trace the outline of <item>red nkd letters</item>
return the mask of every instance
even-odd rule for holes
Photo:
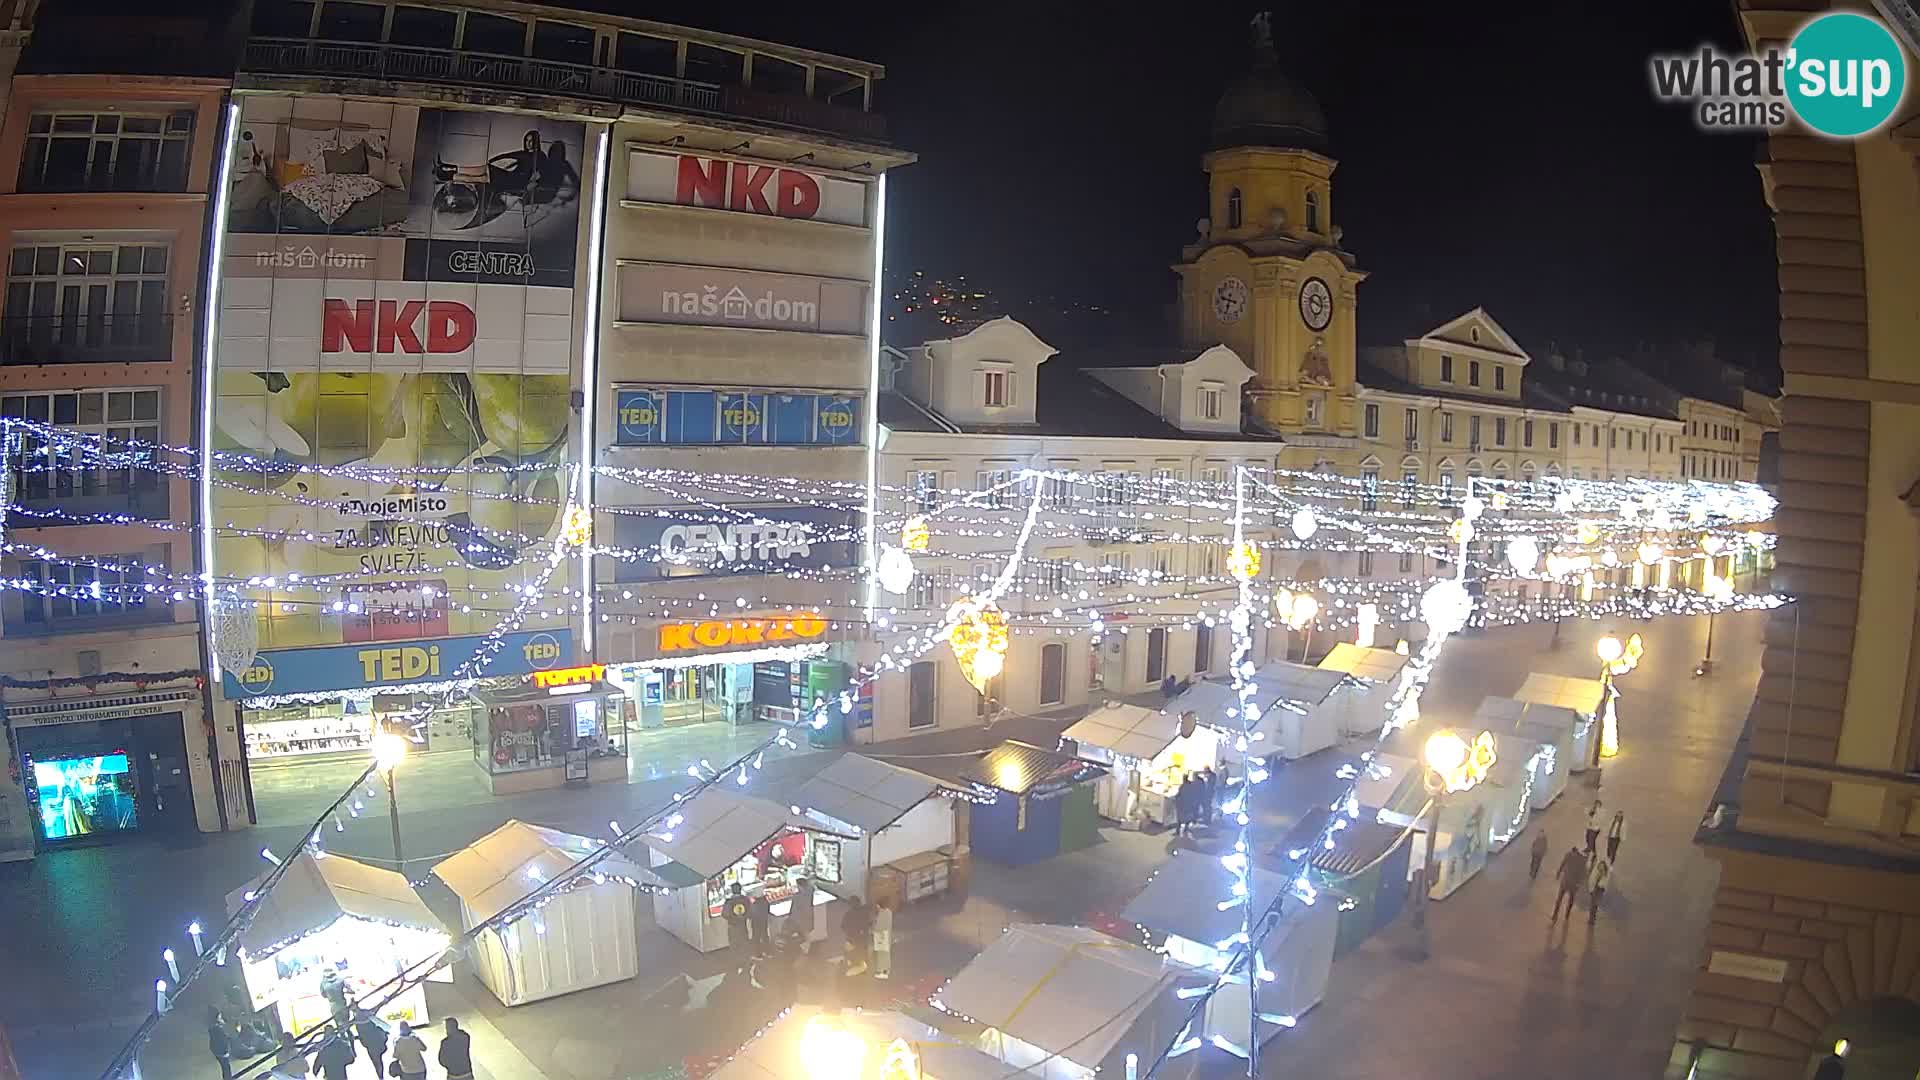
[[[476,336],[476,317],[471,307],[454,301],[343,300],[330,298],[323,300],[322,353],[459,353],[471,348]],[[424,313],[424,344],[421,331]]]
[[[720,207],[732,210],[802,219],[814,218],[821,206],[821,190],[817,180],[806,172],[769,165],[764,166],[683,155],[678,160],[676,201],[682,205]]]

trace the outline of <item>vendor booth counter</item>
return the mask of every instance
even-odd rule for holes
[[[1352,680],[1333,694],[1330,705],[1336,713],[1339,730],[1346,735],[1378,735],[1387,721],[1386,706],[1400,686],[1410,658],[1390,649],[1363,647],[1349,643],[1338,643],[1317,665],[1320,669],[1341,672]]]
[[[1567,771],[1571,773],[1584,772],[1589,766],[1593,749],[1591,740],[1599,738],[1597,719],[1603,709],[1608,688],[1601,680],[1535,673],[1530,674],[1513,697],[1520,701],[1564,708],[1572,712],[1577,719],[1571,746]]]
[[[1222,912],[1218,904],[1229,896],[1236,876],[1214,856],[1183,850],[1177,852],[1121,912],[1121,917],[1165,937],[1163,948],[1168,958],[1201,970],[1221,970],[1229,955],[1214,944],[1231,938],[1241,930],[1243,912],[1238,906]],[[1277,899],[1282,899],[1280,921],[1262,941],[1262,959],[1274,978],[1260,986],[1260,1012],[1298,1019],[1319,1003],[1325,995],[1337,938],[1338,914],[1334,902],[1307,904],[1292,895],[1281,898],[1289,884],[1279,874],[1255,866],[1250,879],[1252,911],[1265,913]],[[1198,1034],[1221,1036],[1243,1046],[1250,1028],[1251,1000],[1246,982],[1225,985],[1208,1000]],[[1262,1042],[1285,1029],[1283,1025],[1263,1020],[1260,1024]]]
[[[1187,774],[1206,768],[1219,768],[1220,731],[1197,722],[1196,715],[1114,702],[1093,709],[1063,733],[1079,757],[1105,765],[1109,771],[1093,783],[1096,808],[1101,817],[1130,824],[1150,822],[1161,825],[1175,824],[1174,800]]]
[[[828,1010],[814,1005],[798,1005],[791,1008],[709,1076],[709,1080],[808,1080],[816,1075],[839,1080],[1007,1080],[1007,1066],[963,1040],[895,1011]]]
[[[775,919],[788,918],[802,877],[814,882],[813,903],[816,909],[834,900],[834,890],[843,888],[844,847],[859,838],[826,830],[814,819],[759,797],[740,795],[716,785],[678,804],[677,823],[646,835],[651,871],[661,887],[653,896],[656,923],[703,953],[725,948],[730,942],[729,927],[723,915],[724,903],[737,883],[748,898],[765,898]],[[812,937],[821,915],[815,911],[794,927]]]
[[[809,779],[795,794],[795,804],[834,833],[857,837],[841,844],[840,879],[834,891],[870,901],[889,900],[897,905],[945,892],[965,876],[969,855],[951,790],[924,774],[849,752]]]
[[[1098,840],[1098,821],[1091,782],[1106,772],[1104,766],[1016,741],[1001,744],[966,766],[961,776],[991,800],[971,807],[969,844],[977,856],[1005,865],[1023,865],[1089,846]]]
[[[655,881],[652,875],[624,858],[608,857],[551,894],[533,911],[477,935],[470,953],[478,977],[504,1005],[514,1006],[631,978],[638,974],[636,894],[642,883]],[[460,900],[463,929],[471,930],[565,873],[573,864],[604,847],[602,841],[513,820],[436,865],[433,871]]]
[[[985,1028],[979,1038],[979,1048],[1005,1064],[1002,1075],[1060,1080],[1092,1080],[1093,1076],[1125,1077],[1125,1057],[1132,1052],[1144,1066],[1182,1036],[1189,1003],[1177,997],[1178,986],[1211,980],[1213,974],[1192,969],[1150,949],[1082,927],[1042,924],[1014,924],[954,977],[933,1001],[936,1007],[973,1020]],[[1176,1080],[1193,1077],[1198,1055],[1168,1060],[1156,1076]]]
[[[403,875],[340,856],[317,855],[303,847],[274,889],[260,899],[251,922],[236,940],[235,956],[252,1009],[275,1008],[280,1029],[297,1036],[330,1020],[334,1010],[321,990],[328,971],[343,983],[349,1000],[357,1000],[404,972],[413,971],[446,949],[451,937],[415,893]],[[429,1021],[424,983],[416,983],[380,1005],[378,1015],[392,1025],[404,1020],[419,1027]],[[264,880],[266,875],[225,897],[230,914],[237,914]],[[451,982],[451,969],[442,967],[428,977],[434,981]]]

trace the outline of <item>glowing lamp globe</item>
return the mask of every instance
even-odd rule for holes
[[[1618,554],[1612,549],[1608,548],[1603,551],[1601,555],[1601,561],[1604,566],[1611,567],[1617,566],[1619,562]]]
[[[887,592],[898,595],[906,592],[911,585],[914,569],[911,557],[903,549],[884,544],[875,574],[876,580]]]
[[[381,732],[372,739],[372,752],[378,767],[382,772],[389,771],[406,758],[409,750],[408,742],[403,736],[390,732]]]
[[[1296,538],[1303,541],[1309,539],[1317,530],[1318,525],[1315,517],[1311,510],[1304,507],[1295,510],[1290,519],[1290,528]]]
[[[1462,583],[1451,578],[1434,583],[1421,598],[1421,615],[1432,633],[1443,636],[1459,632],[1466,624],[1472,610],[1472,598]]]
[[[1596,646],[1596,655],[1605,663],[1610,665],[1618,661],[1624,653],[1624,646],[1616,636],[1608,635],[1601,637]]]
[[[1660,545],[1650,542],[1639,545],[1637,552],[1638,559],[1643,565],[1650,566],[1658,564],[1663,557],[1664,551]]]
[[[1289,626],[1297,630],[1309,623],[1315,618],[1319,610],[1318,602],[1311,594],[1301,593],[1293,597],[1287,619]]]
[[[1452,541],[1459,546],[1470,542],[1476,534],[1469,518],[1463,517],[1454,520],[1449,527],[1449,535]]]
[[[1554,509],[1558,512],[1564,513],[1572,511],[1577,504],[1578,498],[1574,490],[1570,488],[1563,488],[1554,496]]]
[[[1486,507],[1484,500],[1475,495],[1467,495],[1461,504],[1463,518],[1470,521],[1479,518],[1483,513]]]
[[[1506,552],[1508,563],[1517,572],[1523,574],[1531,573],[1539,563],[1540,553],[1538,541],[1530,536],[1519,536],[1509,541]]]
[[[1576,542],[1582,545],[1592,544],[1599,539],[1600,531],[1595,523],[1582,521],[1576,528],[1575,536]]]
[[[1456,733],[1450,730],[1444,730],[1431,735],[1423,747],[1423,761],[1427,766],[1443,776],[1453,775],[1464,769],[1470,752],[1469,745]]]
[[[1725,548],[1725,540],[1717,534],[1706,534],[1701,537],[1699,543],[1702,550],[1710,556],[1717,556]]]

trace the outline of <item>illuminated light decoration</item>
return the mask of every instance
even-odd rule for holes
[[[1642,512],[1642,505],[1636,500],[1630,498],[1621,502],[1619,509],[1619,515],[1622,520],[1629,523],[1635,523],[1640,519]]]
[[[901,547],[908,552],[924,552],[928,550],[931,539],[931,531],[926,518],[920,515],[915,515],[906,519],[901,528]]]
[[[850,1080],[861,1077],[868,1049],[866,1043],[857,1034],[842,1027],[823,1014],[810,1018],[803,1031],[798,1048],[801,1067],[807,1080]]]
[[[216,361],[225,263],[224,252],[232,184],[231,177],[239,135],[241,103],[230,98],[223,120],[211,220],[221,225],[210,229],[207,286],[201,299],[204,315],[198,365],[195,369],[198,403],[196,426],[201,428],[198,448],[192,452],[198,466],[195,486],[199,513],[198,531],[199,565],[209,575],[215,565],[215,524],[212,489],[214,441],[206,429],[214,414]],[[209,678],[217,681],[222,677],[221,654],[212,619],[202,619],[202,630],[209,662]]]
[[[569,546],[584,548],[591,543],[593,532],[593,519],[591,511],[577,505],[568,509],[561,528],[561,541]]]
[[[1455,545],[1464,545],[1470,542],[1475,536],[1475,531],[1470,519],[1462,517],[1454,520],[1448,528],[1448,535]]]
[[[1508,563],[1518,574],[1530,574],[1538,564],[1540,559],[1540,548],[1537,540],[1528,534],[1513,538],[1508,542],[1506,552]]]
[[[911,557],[904,549],[890,545],[883,545],[876,569],[875,576],[880,586],[892,595],[903,595],[910,589],[915,570]]]
[[[1699,547],[1709,556],[1718,556],[1726,545],[1723,538],[1716,534],[1706,534],[1699,538]]]
[[[904,1039],[896,1038],[887,1047],[881,1064],[879,1080],[922,1080],[923,1073],[919,1056],[911,1044]]]
[[[866,469],[864,497],[863,564],[868,567],[877,566],[880,522],[879,510],[880,484],[879,463],[881,430],[878,406],[882,373],[881,304],[877,299],[882,295],[887,215],[887,176],[884,171],[873,180],[873,220],[871,232],[873,273],[869,294],[871,298],[867,341],[866,406],[864,410],[864,440],[866,455]],[[870,583],[866,591],[863,613],[868,620],[873,619],[877,598]]]
[[[1589,545],[1594,543],[1599,539],[1600,531],[1598,524],[1588,521],[1582,521],[1576,525],[1575,536],[1576,542],[1582,545]]]
[[[1253,544],[1242,542],[1235,545],[1227,557],[1226,564],[1229,573],[1238,581],[1250,581],[1258,577],[1262,564],[1262,559],[1259,551]]]
[[[583,313],[586,327],[600,326],[601,278],[605,254],[606,203],[611,159],[611,125],[602,125],[598,134],[594,167],[595,180],[590,210],[587,255],[586,305]],[[588,545],[593,517],[596,473],[590,468],[577,471],[573,499],[586,520],[586,538],[572,545],[579,549],[581,580],[589,584],[597,580],[593,552]],[[589,388],[598,387],[598,334],[585,334],[582,345],[582,385]],[[591,461],[597,450],[597,411],[591,407],[581,410],[581,459]],[[582,648],[591,656],[594,649],[593,589],[587,588],[581,597],[582,619]]]
[[[1318,529],[1318,523],[1313,511],[1305,507],[1300,507],[1293,512],[1289,520],[1290,529],[1296,539],[1304,541],[1311,538]]]
[[[1563,487],[1553,496],[1553,507],[1556,512],[1563,513],[1573,512],[1578,503],[1578,496],[1576,491],[1569,487]]]
[[[1505,491],[1496,491],[1490,496],[1489,505],[1494,511],[1504,511],[1508,509],[1511,501],[1509,494]]]
[[[947,621],[952,625],[947,642],[964,675],[976,690],[984,694],[988,683],[1003,671],[1009,640],[1006,618],[992,599],[974,598],[957,602],[948,610]]]
[[[1429,790],[1455,793],[1469,790],[1484,780],[1497,760],[1496,742],[1491,732],[1482,730],[1470,743],[1449,729],[1436,732],[1428,738],[1423,747],[1423,762],[1426,767],[1426,780]]]
[[[1619,565],[1619,557],[1613,549],[1609,548],[1602,551],[1600,558],[1601,563],[1607,567],[1614,567]]]
[[[1665,554],[1663,548],[1657,543],[1647,542],[1639,545],[1636,552],[1639,562],[1646,566],[1653,566],[1659,563]]]
[[[1715,602],[1724,604],[1732,601],[1734,594],[1734,585],[1731,579],[1715,575],[1709,572],[1703,582],[1702,593]]]
[[[1459,632],[1465,627],[1473,609],[1473,601],[1465,586],[1457,579],[1444,579],[1433,584],[1420,599],[1421,618],[1434,636],[1443,638]]]
[[[1770,546],[1769,542],[1771,538],[1769,534],[1756,530],[1750,530],[1744,535],[1748,546],[1756,550],[1763,550]]]
[[[1356,635],[1355,644],[1362,648],[1374,647],[1375,635],[1379,620],[1379,609],[1376,603],[1362,603],[1356,607]]]
[[[378,768],[382,773],[389,772],[408,756],[410,742],[404,737],[389,731],[383,731],[372,738],[372,754]]]
[[[1471,521],[1481,517],[1486,508],[1486,503],[1478,496],[1469,493],[1461,502],[1461,517],[1466,520]]]

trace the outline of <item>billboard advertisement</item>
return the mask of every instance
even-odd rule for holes
[[[867,310],[870,288],[866,281],[693,265],[624,261],[618,265],[618,320],[629,322],[799,331],[860,336],[868,331]]]
[[[325,588],[256,592],[261,651],[485,633],[511,605],[507,587],[535,578],[561,518],[575,451],[571,398],[579,349],[575,290],[582,245],[586,132],[582,125],[539,117],[313,96],[245,95],[231,164],[211,424],[215,450],[244,453],[261,464],[219,470],[213,490],[217,574],[325,581]]]
[[[668,153],[636,147],[629,150],[626,199],[633,202],[699,207],[860,227],[867,226],[870,182],[811,172],[789,166],[696,155]]]

